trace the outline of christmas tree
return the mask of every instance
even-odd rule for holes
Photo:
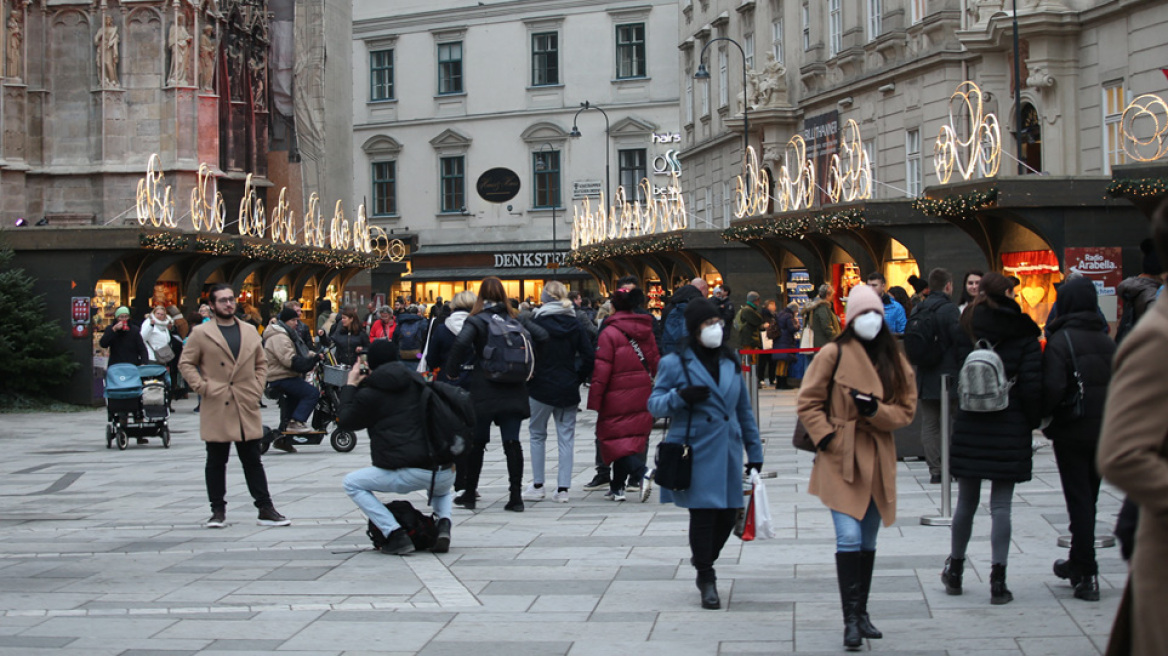
[[[44,299],[34,293],[34,278],[23,270],[12,266],[14,252],[0,240],[0,396],[7,405],[22,398],[39,396],[68,380],[79,365],[57,345],[64,332],[61,326],[47,318]]]

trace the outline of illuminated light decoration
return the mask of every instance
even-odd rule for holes
[[[352,228],[352,245],[354,250],[365,253],[369,253],[376,250],[376,237],[374,237],[374,231],[368,225],[365,205],[363,203],[358,206],[357,217],[354,222]],[[383,230],[376,228],[383,234]]]
[[[401,262],[409,252],[406,245],[401,239],[393,239],[388,242],[387,250],[385,256],[387,258],[392,262]]]
[[[840,150],[843,156],[842,160],[839,152],[832,155],[828,179],[827,192],[833,203],[858,201],[872,198],[872,174],[871,163],[867,153],[863,147],[862,135],[859,126],[855,120],[849,119],[845,126]]]
[[[244,193],[239,206],[238,229],[240,235],[249,236],[263,237],[266,229],[266,214],[262,199],[258,198],[253,182],[253,175],[248,173],[245,180]]]
[[[324,223],[319,211],[319,206],[320,200],[318,194],[314,192],[310,194],[307,211],[304,218],[304,241],[305,245],[323,248],[325,243]]]
[[[1120,137],[1124,153],[1131,159],[1142,162],[1156,161],[1168,154],[1168,106],[1162,98],[1153,94],[1144,94],[1134,99],[1125,109],[1122,115],[1120,125]],[[1137,122],[1144,126],[1144,130],[1137,130]],[[1139,136],[1138,132],[1142,132],[1147,136]]]
[[[280,192],[277,202],[271,214],[271,238],[273,242],[280,243],[295,244],[297,240],[294,218],[294,213],[286,199],[286,186]]]
[[[607,205],[603,192],[599,198],[598,208],[594,213],[590,200],[585,198],[580,206],[573,207],[573,227],[571,245],[573,251],[606,241],[682,230],[688,227],[688,217],[683,193],[678,182],[678,176],[672,176],[672,182],[663,195],[655,194],[653,185],[648,178],[642,180],[639,186],[645,201],[627,201],[623,185],[617,188],[612,206]]]
[[[177,222],[174,216],[175,208],[170,185],[166,185],[164,191],[160,191],[164,181],[160,158],[157,154],[152,154],[149,159],[145,177],[138,181],[136,196],[136,210],[139,223],[144,226],[148,222],[154,227],[177,227]]]
[[[655,237],[611,243],[601,243],[575,250],[567,255],[565,263],[572,266],[591,264],[615,257],[627,257],[652,253],[678,251],[685,245],[681,236],[673,235],[661,237]]]
[[[928,216],[952,219],[966,219],[974,217],[978,211],[995,206],[999,193],[997,187],[992,187],[983,191],[975,191],[939,199],[934,199],[925,197],[913,200],[910,206]]]
[[[806,155],[806,143],[801,135],[793,135],[784,148],[784,162],[780,169],[776,182],[776,188],[778,209],[783,212],[810,208],[814,201],[816,185],[816,174],[814,164]],[[798,171],[793,179],[790,172],[798,164]]]
[[[770,179],[766,170],[760,168],[756,151],[751,147],[747,147],[743,164],[743,174],[736,176],[736,203],[735,216],[739,219],[765,214],[769,206]]]
[[[1107,191],[1108,196],[1138,199],[1152,199],[1168,194],[1168,178],[1138,178],[1134,179],[1123,179],[1113,180],[1109,185]]]
[[[190,207],[192,223],[196,231],[205,229],[213,232],[222,233],[225,225],[226,213],[225,202],[221,192],[216,191],[212,202],[208,197],[214,178],[211,168],[203,162],[198,169],[196,187],[192,189]]]
[[[333,217],[330,226],[330,245],[333,250],[344,250],[349,248],[352,241],[352,235],[350,231],[350,225],[344,214],[343,205],[343,201],[339,200],[336,203]]]
[[[967,81],[959,85],[949,100],[949,123],[942,127],[934,146],[934,167],[941,184],[947,184],[955,171],[965,180],[970,180],[977,171],[981,177],[995,177],[1000,166],[1002,154],[1002,141],[999,123],[995,115],[984,111],[982,90],[973,82]],[[965,114],[960,124],[969,126],[970,133],[966,139],[961,139],[958,134],[954,110],[956,103],[958,112]]]

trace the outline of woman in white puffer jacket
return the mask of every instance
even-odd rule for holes
[[[160,305],[153,308],[152,312],[143,320],[140,331],[144,342],[146,343],[150,361],[154,363],[159,362],[155,352],[171,344],[171,330],[174,325],[173,321],[168,315],[165,307]]]

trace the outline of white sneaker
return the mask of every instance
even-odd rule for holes
[[[652,480],[651,475],[652,473],[647,471],[642,481],[639,495],[641,503],[644,503],[648,501],[651,495],[652,489]]]
[[[545,491],[543,487],[537,488],[532,484],[527,487],[527,489],[521,494],[523,501],[539,501],[545,499]]]
[[[622,502],[626,501],[625,489],[619,489],[611,493],[611,497],[612,501],[617,502]]]
[[[553,500],[558,503],[569,503],[569,494],[566,490],[564,491],[558,491],[553,495]]]

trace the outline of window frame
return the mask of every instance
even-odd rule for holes
[[[1119,80],[1102,84],[1101,97],[1102,128],[1101,133],[1102,169],[1104,174],[1110,174],[1114,166],[1127,164],[1127,156],[1122,147],[1121,129],[1122,125],[1122,116],[1128,102],[1128,96],[1124,80]],[[1117,103],[1113,106],[1110,104],[1113,100]]]
[[[828,54],[829,58],[838,55],[843,49],[842,39],[843,27],[843,19],[842,0],[828,0]]]
[[[641,196],[641,181],[648,177],[648,151],[644,148],[618,149],[618,185],[625,187],[625,200],[644,203],[646,199]],[[639,162],[635,162],[631,165],[626,165],[626,156],[635,155],[639,156]],[[628,179],[632,184],[626,184],[627,174],[633,176]]]
[[[372,207],[372,217],[394,217],[399,216],[397,204],[396,181],[396,160],[376,160],[371,163],[371,195],[373,200]],[[379,192],[379,188],[384,184],[388,191],[388,205],[385,211],[379,211],[384,197]],[[378,168],[382,166],[388,166],[389,172],[389,177],[379,177]]]
[[[726,47],[720,47],[717,52],[718,56],[718,77],[719,85],[718,104],[719,108],[724,108],[729,106],[729,73],[728,69],[729,63],[729,55]]]
[[[465,55],[462,40],[437,43],[437,52],[438,95],[453,95],[465,93],[463,64]],[[457,57],[444,58],[444,49],[453,48],[455,46],[458,50]],[[456,88],[444,88],[444,83]]]
[[[532,208],[540,210],[561,209],[563,196],[561,158],[559,150],[538,150],[533,152],[532,165],[533,178],[532,187]],[[544,167],[549,166],[548,159],[553,159],[554,155],[554,162],[549,163],[553,167],[549,170],[540,171],[539,166],[541,160],[545,162]],[[550,194],[553,198],[545,198]]]
[[[532,67],[531,86],[535,87],[542,86],[560,86],[559,45],[559,31],[546,31],[531,33],[531,59]],[[550,36],[551,42],[550,47],[545,46],[541,51],[537,44],[540,39],[548,39]],[[542,74],[545,79],[541,82],[538,77]]]
[[[867,0],[868,18],[868,41],[873,41],[880,37],[882,33],[883,0]]]
[[[382,102],[396,100],[395,91],[395,53],[393,47],[369,51],[369,61],[370,87],[369,96],[370,102]],[[376,58],[382,55],[388,55],[388,62],[383,62],[379,65]],[[379,96],[378,92],[379,88],[384,90],[385,96]],[[378,80],[379,71],[386,79]]]
[[[801,24],[803,48],[804,51],[809,51],[811,48],[810,25],[810,7],[808,2],[804,2],[801,7]]]
[[[772,20],[771,26],[772,42],[771,52],[777,63],[783,63],[783,21],[782,17],[777,17]]]
[[[910,0],[910,20],[911,24],[916,24],[921,22],[927,14],[927,0]]]
[[[630,79],[638,79],[647,77],[646,45],[647,37],[645,22],[618,23],[615,27],[615,72],[617,80]],[[637,36],[634,31],[639,30],[639,39],[633,38],[626,40],[626,32],[634,30],[633,37]],[[631,72],[622,72],[627,63],[632,70]],[[626,52],[632,56],[626,57]]]
[[[923,190],[923,177],[921,153],[921,132],[920,128],[905,130],[905,193],[910,198],[919,198]]]
[[[742,44],[746,69],[751,71],[755,70],[755,46],[754,33],[752,32],[744,35]]]
[[[453,155],[439,157],[439,197],[440,202],[439,209],[442,214],[460,214],[466,206],[466,155]],[[459,170],[455,172],[447,172],[447,162],[452,163],[457,162]]]

